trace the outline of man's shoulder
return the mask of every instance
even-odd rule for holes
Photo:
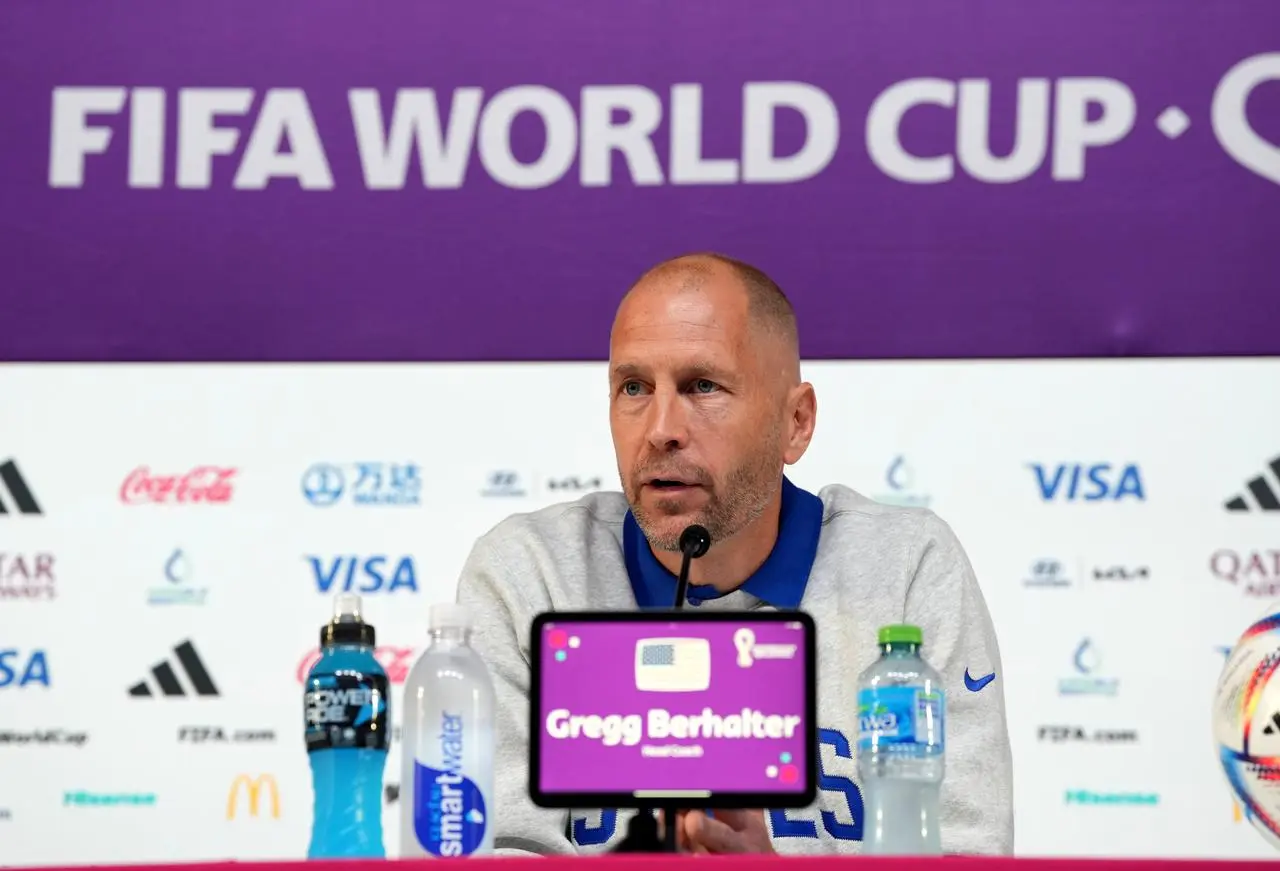
[[[951,526],[929,507],[881,504],[843,485],[828,485],[817,492],[824,506],[823,525],[805,599],[812,605],[820,602],[829,609],[849,608],[850,597],[871,628],[901,620],[904,613],[909,613],[913,596],[937,600],[931,607],[953,610],[956,589],[970,580],[973,574],[966,554]]]
[[[919,528],[939,518],[928,507],[896,505],[878,502],[850,487],[842,484],[827,484],[815,493],[821,499],[824,508],[823,517],[823,526],[840,525],[870,525],[886,528],[898,527],[906,529]]]
[[[508,516],[476,540],[459,584],[459,597],[464,601],[496,596],[520,603],[528,612],[621,607],[634,602],[623,562],[623,523],[628,507],[624,495],[617,492],[593,492],[574,500]]]
[[[823,504],[823,543],[842,548],[862,549],[868,541],[875,541],[879,549],[918,551],[929,542],[955,542],[955,535],[949,524],[929,507],[897,505],[878,502],[850,487],[840,484],[828,484],[816,492]]]
[[[552,504],[532,511],[514,513],[505,518],[481,536],[478,543],[488,546],[508,548],[526,546],[560,546],[577,544],[597,536],[609,536],[621,540],[622,526],[628,507],[624,494],[614,491],[599,491],[586,494],[575,500]]]

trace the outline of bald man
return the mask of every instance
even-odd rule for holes
[[[609,342],[610,423],[622,488],[508,518],[478,540],[461,575],[457,596],[475,616],[474,642],[491,668],[498,698],[495,846],[500,855],[601,853],[625,836],[628,813],[607,809],[565,813],[536,808],[527,796],[531,621],[538,612],[669,607],[674,598],[681,532],[695,522],[708,528],[714,545],[691,568],[688,602],[704,610],[802,609],[817,621],[821,773],[817,803],[804,811],[689,812],[676,821],[682,849],[697,853],[859,853],[864,830],[864,805],[854,757],[858,732],[855,677],[878,657],[877,628],[904,622],[922,627],[927,658],[943,677],[948,702],[946,775],[942,790],[941,840],[947,853],[1013,853],[1012,775],[997,640],[983,597],[966,555],[950,528],[930,510],[881,505],[838,483],[809,494],[788,481],[783,470],[803,457],[815,430],[815,389],[801,380],[795,316],[783,292],[762,271],[726,256],[706,254],[677,258],[652,268],[625,294]]]

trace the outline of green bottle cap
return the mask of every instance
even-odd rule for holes
[[[895,624],[881,627],[878,632],[878,644],[883,645],[893,643],[909,643],[921,645],[923,640],[922,630],[917,626],[902,624]]]

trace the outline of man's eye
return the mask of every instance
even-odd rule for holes
[[[642,388],[639,382],[630,381],[623,384],[622,389],[622,394],[629,396],[635,396],[640,395]]]
[[[708,393],[713,392],[717,389],[717,385],[712,381],[708,379],[697,379],[693,385],[694,391],[700,393]]]

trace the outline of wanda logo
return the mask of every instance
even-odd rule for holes
[[[199,466],[184,475],[155,475],[145,466],[140,466],[128,475],[120,489],[120,500],[126,504],[163,503],[227,503],[233,494],[232,480],[238,469],[212,466]]]
[[[384,669],[391,684],[403,684],[414,661],[416,651],[410,647],[377,647],[373,654]],[[311,668],[321,659],[321,652],[317,649],[308,653],[299,664],[296,675],[298,682],[303,682]]]

